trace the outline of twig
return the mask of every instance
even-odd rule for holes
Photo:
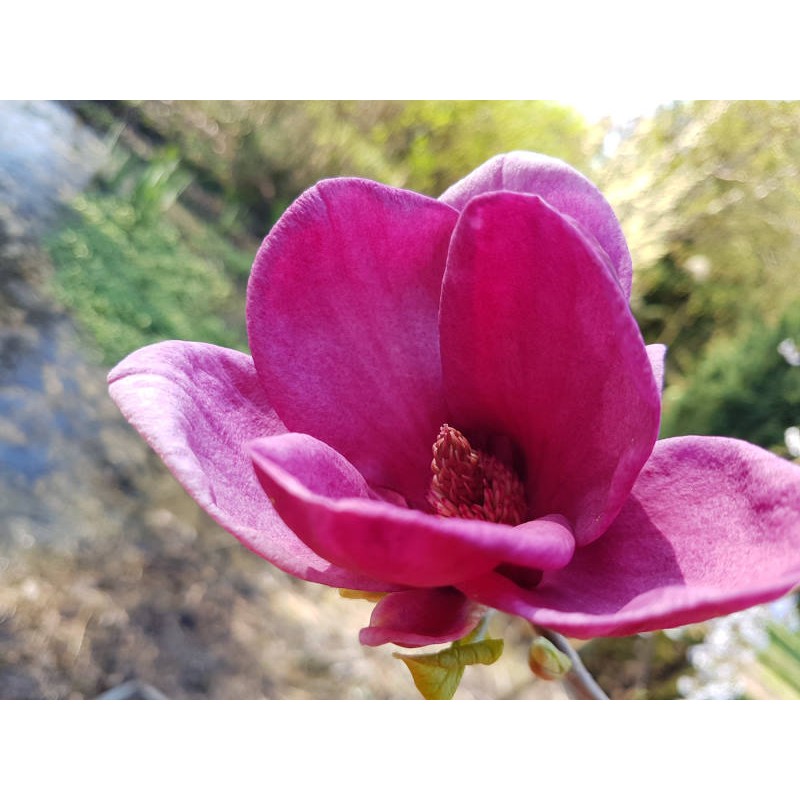
[[[572,667],[562,679],[566,685],[569,692],[575,699],[592,700],[608,700],[609,698],[585,667],[578,654],[565,637],[551,630],[535,625],[534,628],[538,634],[546,638],[562,652],[567,655],[572,663]]]

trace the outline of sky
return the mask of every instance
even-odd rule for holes
[[[575,100],[565,99],[561,102],[576,109],[591,123],[595,123],[607,117],[611,118],[615,126],[622,126],[642,116],[650,116],[661,106],[674,102],[674,99],[640,99],[620,97],[616,99],[599,97],[588,99]]]

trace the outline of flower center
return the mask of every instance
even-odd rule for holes
[[[463,433],[444,423],[433,446],[433,460],[431,465],[433,476],[427,498],[435,514],[445,517],[456,517],[516,525],[524,521],[527,511],[527,506],[523,484],[512,470],[495,457],[482,451],[473,449]]]

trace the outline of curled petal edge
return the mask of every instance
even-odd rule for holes
[[[291,433],[250,442],[250,452],[258,477],[283,520],[315,553],[348,570],[409,587],[433,587],[447,585],[480,575],[505,562],[541,569],[558,568],[568,563],[574,551],[574,538],[566,519],[553,515],[515,527],[476,520],[437,517],[419,510],[400,507],[378,498],[360,474],[341,454],[311,436]]]

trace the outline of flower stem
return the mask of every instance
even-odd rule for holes
[[[566,673],[562,679],[566,685],[568,692],[574,699],[589,700],[606,700],[610,699],[594,679],[581,660],[578,654],[565,637],[549,629],[534,625],[535,631],[548,640],[563,653],[568,656],[572,664],[572,668]]]

